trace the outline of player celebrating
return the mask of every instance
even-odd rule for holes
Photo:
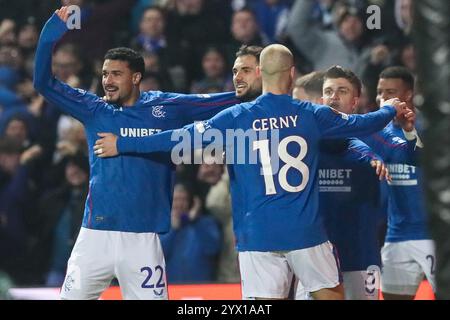
[[[42,30],[36,54],[34,81],[35,88],[49,101],[82,122],[86,130],[90,154],[90,180],[82,227],[69,260],[66,277],[61,292],[62,299],[97,299],[114,277],[118,278],[123,297],[127,299],[167,299],[167,288],[165,278],[165,264],[158,234],[169,231],[174,175],[173,166],[166,155],[157,154],[141,157],[130,155],[99,161],[93,154],[93,145],[99,131],[110,131],[125,137],[130,136],[142,137],[169,129],[178,128],[193,121],[208,118],[227,107],[237,103],[233,92],[208,96],[186,95],[157,92],[139,92],[139,84],[144,72],[144,62],[142,57],[129,48],[116,48],[107,52],[103,66],[102,81],[105,97],[101,98],[85,91],[73,88],[53,77],[51,71],[52,48],[68,29],[66,25],[69,16],[67,7],[62,7],[51,17]]]
[[[427,216],[422,188],[422,169],[401,161],[395,161],[388,166],[392,172],[392,181],[388,183],[388,221],[386,238],[382,253],[383,270],[381,279],[383,295],[386,300],[408,300],[413,299],[419,286],[425,275],[435,293],[436,289],[435,278],[436,263],[434,242],[431,238],[427,226]],[[377,102],[396,97],[405,101],[411,110],[415,110],[412,100],[414,95],[414,78],[410,71],[403,67],[391,67],[386,69],[380,74],[377,89]],[[398,123],[394,121],[388,125],[387,130],[403,139],[407,137]]]

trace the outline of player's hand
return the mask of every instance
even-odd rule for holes
[[[377,160],[372,160],[370,163],[373,168],[375,168],[377,176],[378,176],[380,181],[381,181],[384,179],[388,181],[391,181],[391,177],[389,174],[388,168],[386,166],[383,161]]]
[[[67,22],[69,16],[68,7],[66,6],[62,6],[61,8],[56,10],[55,12],[58,16],[63,22]]]
[[[41,146],[36,144],[27,149],[21,154],[20,159],[20,163],[22,164],[26,164],[31,161],[35,159],[43,154],[43,150]]]
[[[405,114],[396,117],[396,119],[397,123],[401,126],[404,131],[409,132],[413,131],[415,127],[416,115],[414,112],[409,109],[407,109]]]
[[[111,133],[98,133],[98,134],[101,138],[97,140],[94,146],[94,152],[97,156],[101,158],[117,156],[118,155],[117,144],[118,136],[115,135]]]
[[[391,106],[393,106],[396,110],[397,113],[396,114],[397,117],[400,117],[410,111],[407,107],[405,102],[400,101],[398,98],[391,98],[393,99],[385,100],[381,100],[380,107]]]

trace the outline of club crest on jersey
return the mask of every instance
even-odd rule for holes
[[[207,129],[211,128],[211,125],[206,121],[202,121],[204,122],[199,122],[195,124],[195,127],[200,134],[203,134]]]
[[[152,115],[157,118],[161,118],[165,117],[166,112],[162,110],[164,106],[153,106],[152,109]]]

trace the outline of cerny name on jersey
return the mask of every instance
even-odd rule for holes
[[[296,127],[297,126],[297,122],[298,116],[296,115],[294,116],[287,116],[275,118],[268,118],[258,119],[254,120],[252,126],[253,130],[258,131],[262,131],[272,129],[280,129],[285,128]]]

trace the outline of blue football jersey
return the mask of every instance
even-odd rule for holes
[[[291,96],[266,93],[254,101],[237,105],[221,112],[210,120],[194,124],[172,132],[168,131],[141,139],[120,137],[117,144],[119,152],[125,154],[137,152],[142,153],[171,150],[180,143],[173,135],[186,137],[182,132],[189,133],[194,147],[196,134],[206,136],[213,130],[220,131],[224,137],[238,130],[256,135],[246,140],[245,147],[236,146],[235,139],[221,139],[216,135],[213,144],[225,144],[227,155],[232,154],[231,159],[235,160],[243,156],[248,161],[228,163],[232,201],[234,230],[239,251],[263,251],[292,250],[311,247],[328,240],[321,218],[318,213],[319,197],[316,172],[318,167],[319,143],[320,138],[327,138],[366,135],[381,129],[395,116],[395,110],[391,105],[368,115],[345,115],[325,106],[316,105],[303,101],[293,100]],[[208,145],[210,139],[205,139],[201,144]]]
[[[388,225],[386,237],[386,242],[395,242],[402,241],[430,239],[428,228],[423,187],[422,168],[405,163],[399,162],[392,162],[388,164],[389,171],[392,177],[392,182],[388,182]],[[406,139],[401,128],[393,123],[390,123],[385,129],[402,139]]]
[[[384,187],[387,198],[387,214],[388,226],[386,236],[386,242],[394,242],[412,240],[430,239],[427,228],[426,213],[422,185],[422,172],[421,168],[417,166],[420,156],[421,148],[416,145],[417,139],[413,140],[407,140],[401,127],[391,122],[388,126],[381,131],[367,137],[363,137],[363,141],[382,157],[387,164],[390,174],[392,178],[392,182],[388,182]]]
[[[318,172],[319,196],[319,211],[324,220],[326,230],[331,242],[335,245],[339,256],[341,270],[345,272],[365,270],[372,265],[381,266],[380,246],[378,239],[377,223],[382,209],[380,195],[380,183],[374,169],[370,165],[371,160],[381,160],[367,145],[356,139],[340,140],[325,140],[321,142],[321,148]]]
[[[109,104],[99,97],[83,90],[73,88],[53,77],[51,70],[52,48],[67,30],[66,25],[55,13],[43,27],[36,54],[34,84],[36,88],[47,100],[82,122],[85,127],[89,150],[90,173],[89,190],[84,212],[83,227],[94,229],[133,232],[167,232],[170,227],[170,217],[174,179],[174,168],[167,154],[155,154],[143,156],[129,155],[101,160],[94,155],[93,148],[99,132],[111,132],[123,137],[145,137],[169,129],[179,128],[196,120],[208,119],[220,111],[238,102],[233,92],[210,95],[188,95],[157,92],[143,92],[133,107],[125,107]]]

